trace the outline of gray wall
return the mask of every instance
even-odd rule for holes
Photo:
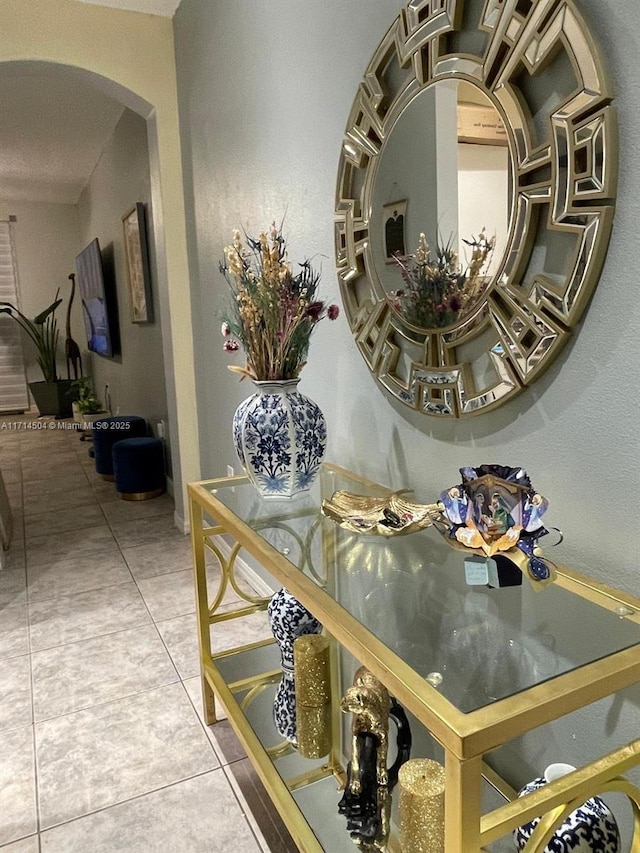
[[[78,203],[81,236],[80,249],[97,236],[104,256],[112,255],[115,268],[121,342],[121,354],[112,360],[90,353],[91,368],[95,389],[103,402],[105,384],[109,385],[113,413],[134,414],[144,417],[153,425],[160,419],[167,420],[167,410],[162,342],[157,294],[150,200],[150,184],[146,121],[126,108]],[[127,273],[123,242],[122,217],[132,209],[137,202],[143,202],[147,208],[147,223],[151,255],[151,273],[155,312],[154,322],[146,324],[132,324],[130,314]]]
[[[633,270],[640,177],[634,156],[640,136],[640,59],[632,44],[640,39],[636,0],[584,0],[579,4],[611,61],[620,116],[621,188],[613,236],[603,275],[583,324],[561,356],[534,386],[498,410],[466,421],[440,423],[395,404],[375,385],[354,345],[344,319],[318,326],[300,386],[323,407],[331,434],[328,457],[397,486],[413,486],[419,499],[429,499],[457,478],[460,465],[488,462],[523,465],[552,504],[547,519],[566,533],[559,559],[619,588],[638,593],[638,553],[620,497],[640,475],[637,378],[640,307]],[[191,254],[202,421],[204,474],[217,475],[234,461],[229,424],[236,405],[249,391],[225,370],[230,358],[222,352],[217,323],[228,293],[216,266],[233,228],[242,225],[252,232],[285,214],[291,258],[319,255],[324,267],[322,290],[327,299],[339,300],[333,257],[333,214],[335,178],[343,131],[357,85],[378,41],[401,7],[399,0],[358,0],[300,4],[289,0],[263,5],[242,0],[211,5],[203,0],[183,0],[175,19],[177,57],[187,191],[191,196]]]
[[[579,0],[578,4],[611,63],[620,118],[620,196],[612,242],[600,284],[583,324],[557,361],[533,387],[499,410],[467,421],[442,423],[414,414],[387,398],[374,382],[357,351],[344,318],[317,328],[300,387],[317,401],[326,415],[330,435],[328,458],[396,487],[414,487],[418,500],[432,500],[442,488],[457,481],[459,466],[492,462],[525,466],[537,488],[550,499],[549,523],[563,529],[566,541],[554,557],[614,586],[636,593],[640,588],[634,493],[640,472],[637,377],[640,312],[635,269],[640,171],[637,166],[640,134],[640,19],[636,0]],[[204,477],[224,474],[227,463],[237,466],[229,429],[234,408],[250,391],[227,371],[218,330],[227,291],[216,266],[235,226],[255,232],[286,212],[291,257],[323,256],[323,295],[330,300],[340,299],[333,261],[333,216],[335,183],[341,140],[356,89],[372,53],[403,4],[398,0],[326,0],[302,3],[291,0],[256,3],[249,0],[182,0],[174,22],[189,223]],[[548,759],[579,762],[638,735],[640,697],[631,693],[610,712],[606,703],[532,740],[520,765],[511,770],[514,784],[523,782]]]

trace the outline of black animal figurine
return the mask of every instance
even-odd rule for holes
[[[410,758],[411,736],[409,723],[404,710],[388,692],[378,679],[362,666],[356,673],[353,686],[346,691],[341,703],[342,711],[353,713],[352,726],[352,756],[347,768],[347,785],[338,806],[339,812],[347,817],[347,829],[355,843],[366,853],[385,851],[389,833],[390,792],[397,782],[399,769]],[[388,721],[391,716],[397,727],[397,757],[391,768],[387,768],[388,734]]]

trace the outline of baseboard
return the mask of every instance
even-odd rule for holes
[[[189,521],[179,514],[177,510],[174,513],[174,524],[176,528],[185,535],[190,534],[190,526]],[[173,480],[167,476],[166,479],[166,492],[175,502],[174,485]]]
[[[250,565],[245,562],[241,557],[236,557],[235,564],[237,572],[245,579],[260,596],[267,597],[272,596],[276,590],[274,589],[261,578]],[[232,547],[221,535],[215,537],[217,547],[226,559],[231,553]]]
[[[174,498],[174,486],[173,481],[170,477],[166,476],[166,491],[168,495],[172,498]]]
[[[189,522],[182,517],[177,510],[174,513],[174,523],[175,527],[179,530],[185,535],[190,535],[190,526]]]

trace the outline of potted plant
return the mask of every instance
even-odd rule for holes
[[[74,421],[80,425],[84,425],[85,429],[96,420],[107,414],[99,399],[93,390],[91,381],[89,377],[81,377],[72,383],[72,395],[74,399],[72,403],[72,408]]]
[[[58,418],[70,417],[72,413],[72,398],[71,393],[72,381],[60,379],[57,372],[57,351],[59,334],[55,313],[62,301],[57,290],[54,302],[31,321],[17,308],[9,302],[0,302],[0,313],[5,313],[12,317],[35,344],[38,354],[37,361],[43,375],[43,381],[29,382],[29,387],[41,415],[53,415]]]

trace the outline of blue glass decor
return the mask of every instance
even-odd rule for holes
[[[322,624],[289,592],[283,587],[271,597],[268,607],[268,616],[271,630],[280,650],[283,675],[277,688],[273,709],[275,727],[281,736],[295,745],[297,741],[294,665],[294,652],[293,647],[295,639],[306,634],[319,634],[322,630]]]
[[[287,498],[309,489],[318,472],[325,453],[327,436],[325,419],[317,404],[297,390],[299,379],[268,382],[255,382],[258,391],[240,404],[233,417],[233,437],[237,453],[247,475],[264,498]]]
[[[519,565],[523,562],[531,579],[538,582],[550,580],[553,575],[549,566],[536,549],[538,539],[548,532],[540,521],[547,510],[549,502],[533,488],[529,476],[522,468],[497,465],[482,465],[477,467],[461,467],[462,482],[442,492],[440,498],[444,514],[450,524],[448,535],[466,547],[490,557],[500,553],[517,555]]]
[[[590,799],[569,815],[557,829],[545,848],[544,853],[620,853],[621,841],[618,826],[611,811],[601,798],[596,796]],[[572,766],[565,764],[553,764],[546,769],[544,776],[535,779],[522,788],[517,796],[523,796],[576,769]],[[530,822],[514,830],[513,837],[518,850],[523,850],[541,818],[536,818]]]

